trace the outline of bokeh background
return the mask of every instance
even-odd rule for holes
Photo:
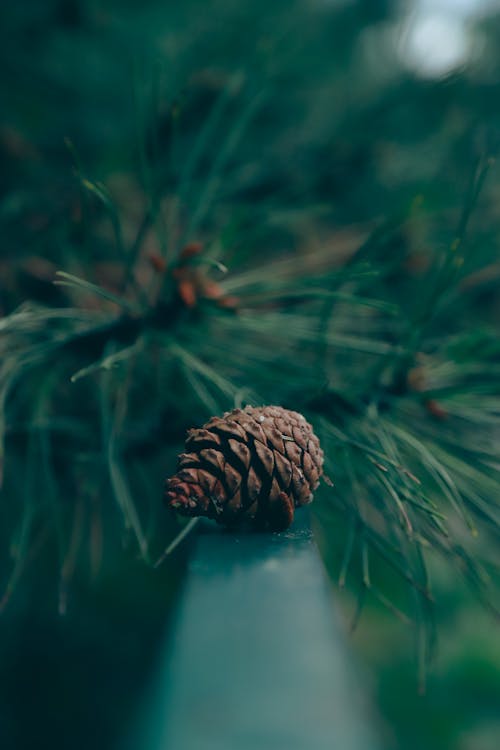
[[[471,220],[463,295],[432,331],[436,338],[450,325],[470,333],[499,325],[498,244],[500,180],[494,160],[500,140],[500,6],[493,0],[296,0],[183,2],[108,0],[21,0],[0,6],[0,81],[3,103],[0,130],[0,313],[5,319],[25,301],[59,309],[77,303],[101,313],[92,294],[80,296],[53,284],[56,271],[64,270],[118,293],[123,266],[119,243],[136,250],[135,281],[143,288],[154,288],[159,262],[182,242],[201,241],[248,276],[227,283],[227,294],[236,294],[267,258],[277,262],[267,274],[290,274],[289,258],[307,268],[319,251],[346,260],[382,224],[388,236],[378,258],[386,270],[378,293],[409,308],[432,251],[449,243],[462,214],[472,174],[487,163],[489,174]],[[51,490],[52,472],[31,471],[30,456],[50,449],[22,438],[25,399],[18,398],[0,514],[0,573],[5,595],[0,623],[0,747],[111,748],[118,743],[150,684],[182,578],[184,550],[157,572],[144,563],[128,536],[118,531],[116,511],[107,510],[99,526],[99,499],[111,492],[97,471],[102,435],[74,435],[61,461],[77,464],[77,483],[91,482],[90,511],[63,465],[57,475],[72,512],[56,534],[59,544],[47,545],[42,526],[29,536],[32,512],[18,518],[16,504]],[[350,643],[363,668],[367,688],[380,714],[385,747],[412,750],[496,750],[500,741],[500,645],[496,622],[450,568],[434,560],[432,570],[440,645],[423,694],[419,694],[414,631],[376,601],[369,601]],[[160,475],[169,470],[185,429],[225,404],[195,381],[204,406],[185,393],[177,372],[159,384],[177,395],[129,437],[138,449],[130,466],[133,496],[160,496]],[[318,534],[327,567],[336,581],[343,552],[335,538],[347,534],[343,520],[319,511]],[[283,399],[276,373],[286,382],[288,375],[274,368],[267,383],[263,368],[255,372],[256,390]],[[172,527],[153,512],[149,519],[158,552]],[[93,409],[88,392],[62,416],[68,422]],[[358,593],[349,588],[338,598],[348,626]],[[290,405],[294,394],[313,377],[301,371],[285,393]],[[350,386],[349,354],[340,353],[334,363]],[[152,469],[146,461],[151,442],[161,446]],[[229,327],[220,349],[238,350]],[[148,397],[138,384],[134,402],[139,412]],[[147,221],[148,211],[155,211],[155,232]],[[245,355],[250,363],[259,353],[251,349]],[[481,374],[470,374],[471,390]],[[364,368],[358,355],[352,370]],[[34,392],[37,380],[24,386]]]

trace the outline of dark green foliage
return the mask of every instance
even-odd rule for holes
[[[23,182],[37,189],[30,148],[49,154],[44,138],[71,133],[54,141],[63,159],[60,175],[66,182],[61,219],[42,218],[32,240],[55,243],[42,255],[61,269],[54,279],[28,256],[16,284],[39,279],[38,302],[26,303],[2,320],[2,394],[7,496],[20,492],[13,520],[8,509],[3,533],[19,537],[8,597],[38,536],[58,545],[61,563],[89,540],[93,498],[107,487],[141,556],[151,559],[149,530],[158,527],[160,475],[170,468],[186,427],[240,403],[281,403],[308,411],[321,429],[336,490],[324,493],[321,505],[340,507],[352,520],[340,578],[345,581],[352,554],[361,554],[364,585],[373,589],[367,553],[380,555],[430,601],[425,559],[433,550],[455,560],[480,588],[487,578],[470,555],[476,534],[494,535],[498,527],[494,441],[498,412],[498,345],[479,294],[495,270],[492,246],[468,225],[475,214],[488,215],[488,194],[477,208],[492,159],[492,136],[469,126],[468,78],[426,84],[400,75],[383,88],[374,81],[356,106],[342,107],[321,96],[320,91],[341,91],[347,65],[361,89],[367,61],[352,56],[352,42],[322,71],[307,57],[308,44],[327,45],[352,23],[354,10],[310,13],[307,38],[296,36],[300,12],[285,17],[276,3],[273,23],[235,68],[233,49],[219,46],[221,30],[203,39],[217,50],[218,59],[190,70],[191,39],[178,34],[175,73],[166,68],[169,54],[132,49],[119,76],[108,38],[84,48],[103,58],[98,86],[113,92],[116,102],[99,99],[96,70],[77,68],[88,83],[82,89],[65,69],[60,82],[94,110],[77,122],[42,118],[32,135],[22,133],[23,108],[13,99],[10,118],[17,121],[20,156],[28,171]],[[410,179],[392,209],[380,202],[386,163],[373,155],[389,137],[415,161],[418,141],[435,140],[446,170],[427,183]],[[51,38],[64,47],[74,35],[82,45],[101,25],[123,45],[126,16],[103,15],[91,4],[54,5]],[[41,70],[51,96],[58,96],[48,38],[20,17],[8,16],[16,34],[34,33],[43,50]],[[197,291],[199,298],[185,305],[175,268],[188,267],[216,292]],[[464,122],[452,138],[448,115],[435,109],[437,90],[447,97],[450,87]],[[84,164],[102,153],[113,165],[100,164],[102,175],[120,169],[120,177],[95,181]],[[185,264],[179,258],[184,245],[201,238],[206,248]],[[408,120],[406,108],[427,112],[428,128]],[[248,21],[247,12],[224,3],[224,17]],[[88,127],[99,127],[102,150],[97,154]],[[358,193],[369,199],[362,213],[352,201]],[[115,136],[109,138],[103,117],[114,118]],[[227,296],[237,297],[237,311],[224,309]],[[468,145],[461,160],[452,155],[460,143]],[[26,486],[19,479],[18,456],[22,456]],[[81,525],[73,551],[71,527]],[[358,131],[363,122],[371,122],[371,134]],[[138,494],[136,488],[148,476],[147,489]],[[373,231],[358,222],[367,219],[376,224]],[[165,13],[161,22],[183,23]],[[53,280],[60,291],[55,298],[48,284]],[[346,174],[334,176],[345,158]],[[21,240],[14,224],[9,236]],[[350,151],[339,157],[342,142]]]
[[[484,56],[469,68],[434,80],[419,78],[401,65],[389,34],[399,3],[246,3],[218,0],[203,14],[196,3],[110,3],[68,1],[2,6],[2,74],[7,91],[7,118],[0,134],[2,247],[0,263],[0,423],[4,480],[0,513],[0,568],[5,608],[39,567],[59,582],[51,604],[62,613],[71,607],[72,590],[122,558],[138,557],[150,566],[175,532],[176,522],[161,507],[162,481],[173,470],[186,430],[235,405],[275,403],[304,412],[320,434],[334,488],[323,487],[316,504],[325,553],[333,577],[359,595],[358,611],[371,596],[417,626],[421,674],[432,650],[434,595],[431,578],[439,556],[465,577],[481,600],[494,609],[498,576],[498,441],[500,425],[497,238],[498,230],[498,84],[488,71],[498,65],[497,19],[483,25]],[[204,249],[186,260],[183,248],[200,241]],[[183,279],[196,297],[189,306],[181,288]]]

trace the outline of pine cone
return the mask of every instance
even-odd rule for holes
[[[213,417],[200,429],[190,429],[186,442],[187,452],[179,455],[176,475],[167,480],[165,498],[168,506],[185,516],[205,516],[225,525],[232,526],[247,522],[261,528],[278,531],[288,528],[293,521],[294,508],[310,503],[322,473],[323,453],[310,425],[301,414],[277,406],[249,407],[225,413],[223,417]]]

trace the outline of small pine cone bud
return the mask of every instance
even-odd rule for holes
[[[225,525],[232,526],[247,522],[272,531],[280,531],[289,527],[293,520],[295,508],[310,503],[323,471],[323,452],[311,426],[301,414],[277,406],[257,407],[248,406],[211,419],[201,428],[189,430],[186,442],[186,453],[179,455],[176,475],[166,481],[165,499],[168,506],[185,516],[205,516]]]

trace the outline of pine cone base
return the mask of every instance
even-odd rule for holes
[[[202,428],[190,430],[186,442],[186,452],[179,455],[176,475],[166,481],[165,500],[168,506],[184,516],[204,516],[227,526],[238,526],[248,524],[273,531],[280,531],[289,527],[293,521],[295,508],[311,503],[323,469],[323,452],[311,426],[301,414],[277,406],[249,407],[225,413],[222,417],[213,417]]]

